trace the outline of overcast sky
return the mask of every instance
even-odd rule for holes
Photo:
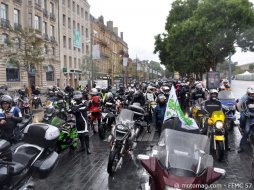
[[[136,55],[140,60],[150,60],[159,61],[158,54],[153,54],[154,46],[154,36],[161,33],[165,31],[165,27],[166,19],[169,14],[171,3],[175,0],[88,0],[91,7],[90,9],[90,13],[97,18],[101,15],[105,16],[104,17],[104,25],[109,20],[113,21],[114,27],[118,27],[118,33],[123,32],[124,41],[128,44],[130,58],[135,59]],[[232,56],[232,61],[240,63],[238,65],[254,62],[254,53],[242,53],[239,50],[238,53]],[[254,0],[250,1],[254,2]]]

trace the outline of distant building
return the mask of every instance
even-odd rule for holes
[[[249,71],[250,70],[249,67],[250,65],[254,65],[254,61],[253,63],[250,63],[242,65],[237,65],[237,67],[238,67],[244,72],[245,71]]]

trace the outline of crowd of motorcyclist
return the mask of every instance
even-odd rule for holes
[[[89,146],[89,129],[96,133],[96,130],[93,126],[93,122],[97,121],[99,127],[101,123],[101,113],[107,102],[113,104],[116,114],[120,114],[120,110],[136,103],[146,111],[144,122],[145,120],[149,126],[154,122],[156,130],[160,135],[163,127],[163,123],[167,102],[170,92],[172,86],[174,86],[177,97],[183,111],[191,116],[189,109],[194,105],[196,100],[203,99],[201,107],[211,114],[215,110],[222,110],[223,107],[218,98],[219,91],[231,90],[229,83],[226,79],[222,81],[221,86],[217,89],[206,89],[202,81],[195,81],[190,79],[186,79],[181,81],[169,80],[161,80],[138,82],[133,82],[126,86],[120,85],[117,91],[113,92],[110,86],[102,88],[96,84],[90,89],[88,85],[84,87],[80,85],[76,91],[72,86],[68,86],[63,90],[57,87],[49,88],[47,94],[47,101],[51,101],[56,109],[63,109],[63,112],[75,115],[77,129],[81,147],[80,151],[86,150],[89,155],[91,152]],[[25,85],[24,89],[17,91],[19,97],[17,102],[9,95],[2,95],[0,102],[1,106],[0,113],[0,117],[1,137],[13,143],[17,143],[21,138],[21,134],[17,127],[17,123],[21,122],[22,118],[25,114],[23,110],[24,99],[28,96],[28,91]],[[240,125],[243,130],[243,135],[238,152],[242,152],[246,143],[251,130],[250,119],[250,115],[254,110],[254,87],[249,87],[246,94],[239,100],[237,101],[236,108],[240,113]],[[40,107],[44,105],[40,97],[40,88],[34,87],[32,94],[32,106],[34,101],[34,96],[38,97]],[[226,150],[230,150],[228,139],[228,130],[225,128],[225,144]],[[201,132],[205,133],[206,129],[202,129]],[[150,127],[146,129],[149,134]],[[88,111],[90,114],[88,120]]]

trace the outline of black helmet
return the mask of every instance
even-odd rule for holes
[[[1,105],[5,102],[11,105],[13,101],[12,97],[8,95],[4,95],[2,96],[0,101]]]
[[[57,97],[62,99],[62,97],[63,99],[65,95],[64,92],[60,91],[57,92]]]
[[[78,93],[74,95],[73,98],[73,99],[78,103],[82,102],[83,96],[82,98],[82,93]]]

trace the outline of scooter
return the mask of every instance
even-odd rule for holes
[[[162,133],[159,141],[158,146],[154,146],[152,150],[150,155],[138,155],[138,159],[140,160],[142,165],[146,170],[149,174],[149,182],[142,184],[141,187],[142,190],[148,189],[153,190],[180,189],[186,190],[189,189],[205,189],[209,185],[213,183],[225,175],[225,170],[223,169],[213,167],[213,159],[209,152],[210,145],[208,137],[204,135],[196,134],[170,129],[165,129]]]
[[[13,190],[34,189],[34,185],[33,178],[38,178],[42,179],[48,176],[50,173],[56,166],[58,162],[58,154],[54,151],[57,139],[60,133],[56,127],[46,124],[40,123],[35,124],[31,124],[26,127],[24,131],[24,137],[21,143],[14,145],[11,147],[10,143],[4,140],[0,140],[0,184],[1,190]]]

